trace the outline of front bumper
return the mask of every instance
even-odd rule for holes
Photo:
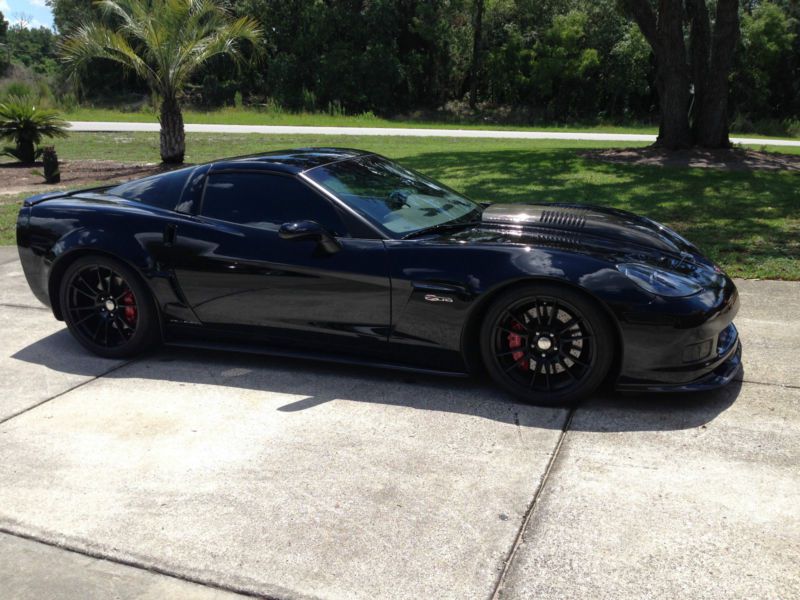
[[[698,392],[714,390],[727,385],[742,372],[742,346],[735,326],[731,323],[723,334],[727,337],[726,342],[727,346],[718,360],[720,361],[714,369],[706,374],[690,382],[678,383],[632,382],[619,382],[616,386],[617,390],[623,392],[646,392],[667,393]]]

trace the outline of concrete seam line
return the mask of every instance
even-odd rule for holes
[[[136,361],[138,359],[132,359],[115,366],[101,373],[75,385],[55,395],[27,407],[26,408],[0,420],[1,425],[42,405],[67,394],[79,388],[95,381]]]
[[[493,592],[490,596],[491,600],[497,600],[504,584],[506,577],[515,558],[518,550],[522,543],[524,533],[531,520],[542,493],[549,479],[549,476],[553,468],[573,419],[576,408],[571,408],[566,418],[558,439],[546,467],[539,485],[535,492],[523,518],[522,522],[511,548],[504,562],[503,568],[496,582]]]
[[[770,382],[758,381],[746,379],[736,380],[743,383],[758,385],[770,386],[787,388],[792,389],[800,389],[800,385],[787,384],[783,383]]]
[[[168,577],[182,581],[249,597],[260,598],[264,600],[280,600],[279,598],[262,595],[249,591],[189,577],[153,566],[146,565],[132,561],[109,557],[97,552],[86,550],[66,544],[62,544],[31,535],[0,527],[0,533],[19,538],[24,539],[69,552],[96,559]]]
[[[14,304],[4,303],[0,303],[0,306],[5,307],[24,309],[38,310],[45,311],[49,311],[48,307],[42,306],[34,306]]]

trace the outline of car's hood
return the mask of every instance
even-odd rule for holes
[[[459,230],[442,235],[439,239],[462,243],[481,243],[522,244],[536,246],[551,246],[573,251],[622,255],[626,254],[645,255],[660,262],[668,258],[675,258],[682,262],[688,259],[707,266],[714,266],[695,246],[670,229],[651,220],[628,212],[609,208],[585,205],[551,203],[547,204],[498,204],[488,206],[483,213],[481,223],[468,229]]]
[[[485,209],[480,224],[442,234],[435,239],[440,243],[507,245],[547,248],[590,255],[613,263],[630,262],[642,262],[688,274],[701,272],[714,279],[721,271],[692,244],[670,229],[651,220],[625,211],[588,205],[552,204],[502,204],[490,205]]]
[[[546,231],[551,234],[559,233],[576,241],[591,244],[592,240],[612,240],[623,244],[649,248],[673,254],[689,253],[693,255],[698,253],[697,248],[671,230],[649,219],[624,211],[595,206],[566,204],[498,204],[487,207],[482,215],[482,222],[490,227],[519,229],[521,233],[533,234],[537,231]]]

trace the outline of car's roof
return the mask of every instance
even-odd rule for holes
[[[289,149],[229,158],[213,161],[215,168],[266,169],[294,173],[302,172],[315,167],[368,154],[368,152],[354,149],[326,147],[309,147],[307,148]]]

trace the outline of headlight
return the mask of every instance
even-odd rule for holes
[[[618,265],[617,269],[646,291],[658,295],[670,297],[681,297],[693,295],[701,291],[702,286],[689,278],[675,273],[659,269],[643,264],[628,263]]]

